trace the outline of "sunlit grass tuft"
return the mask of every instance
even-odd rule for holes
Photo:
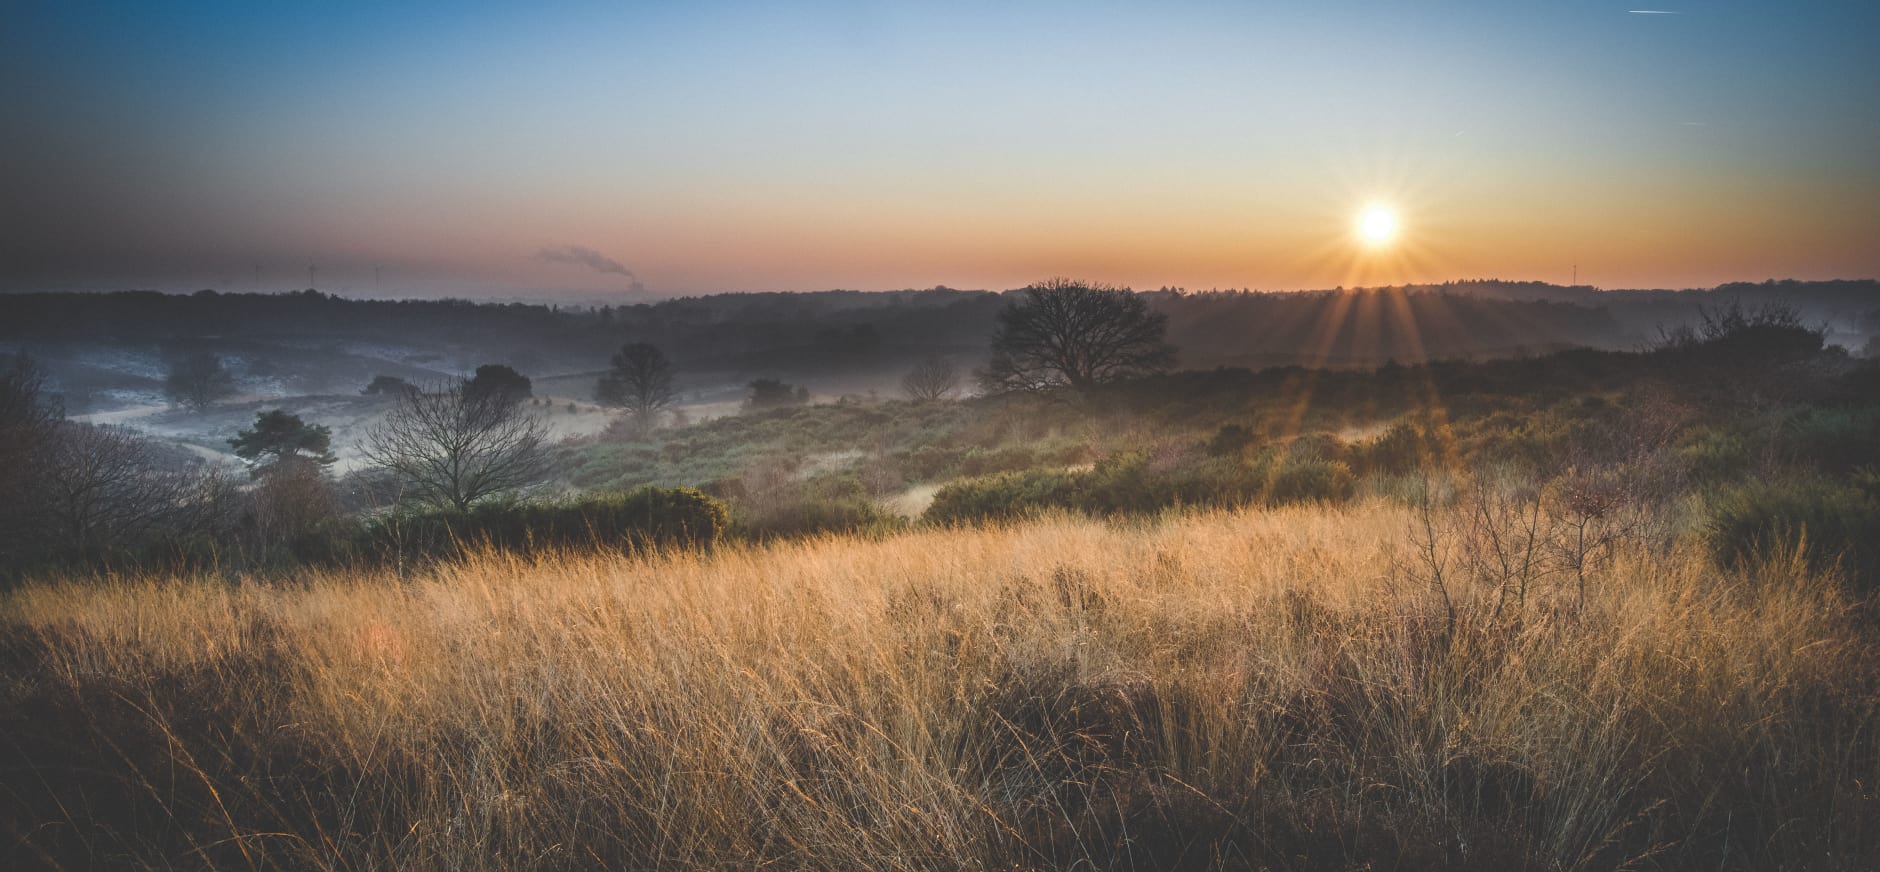
[[[1465,591],[1453,626],[1429,592],[1394,571],[1407,513],[1373,504],[1203,514],[1112,523],[1060,515],[994,528],[926,529],[877,539],[822,538],[638,558],[570,553],[527,559],[491,553],[420,575],[314,573],[289,584],[232,584],[197,578],[38,583],[7,594],[5,812],[14,864],[365,868],[1165,868],[1530,867],[1865,868],[1880,857],[1873,639],[1805,560],[1771,560],[1723,573],[1699,549],[1621,554],[1593,584],[1588,601],[1539,595],[1523,610],[1492,621]]]

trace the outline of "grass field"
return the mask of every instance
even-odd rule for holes
[[[509,868],[671,868],[1868,869],[1880,864],[1880,669],[1871,615],[1842,598],[1833,580],[1778,554],[1725,572],[1697,544],[1624,548],[1590,574],[1586,597],[1552,581],[1494,615],[1495,590],[1450,585],[1454,620],[1414,565],[1416,514],[1393,503],[1178,514],[1116,522],[1056,515],[1006,525],[723,547],[710,554],[485,556],[412,575],[323,573],[266,585],[195,577],[36,582],[5,594],[0,809],[8,867],[420,869]]]

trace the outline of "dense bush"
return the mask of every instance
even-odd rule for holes
[[[495,503],[476,506],[467,511],[431,510],[388,515],[365,526],[355,552],[367,560],[449,557],[483,546],[528,553],[555,548],[596,546],[629,550],[663,546],[710,547],[726,533],[729,516],[724,504],[694,489],[646,487],[625,493],[602,494],[561,501]]]
[[[1701,484],[1734,481],[1749,473],[1754,463],[1753,441],[1745,434],[1735,429],[1705,426],[1694,428],[1675,446],[1675,456],[1694,481]]]
[[[938,523],[957,523],[976,520],[1013,518],[1055,507],[1069,507],[1075,503],[1082,474],[1059,470],[1029,470],[1003,473],[954,481],[941,488],[923,516],[925,520]]]
[[[941,478],[953,473],[959,468],[966,454],[966,449],[947,445],[929,444],[908,451],[898,452],[896,458],[904,473],[909,479],[917,481]]]
[[[1699,306],[1700,322],[1661,332],[1658,350],[1698,355],[1710,363],[1730,362],[1740,366],[1804,358],[1822,350],[1825,332],[1804,326],[1799,309],[1784,303],[1766,302],[1759,306],[1747,307],[1739,300],[1717,308]]]
[[[1349,461],[1356,468],[1364,471],[1389,475],[1405,475],[1418,470],[1429,464],[1435,456],[1434,441],[1422,428],[1408,422],[1400,421],[1375,438],[1351,446]]]
[[[1068,466],[1089,460],[1088,449],[1080,442],[1057,441],[1055,445],[1051,442],[993,447],[970,446],[964,447],[935,444],[923,445],[911,450],[897,451],[892,456],[894,464],[906,480],[912,482],[942,480],[958,476],[979,476],[1046,466]]]
[[[731,532],[740,539],[761,540],[830,534],[873,534],[891,531],[905,526],[905,520],[862,495],[845,493],[836,494],[808,492],[798,500],[772,506],[763,511],[735,511]]]
[[[1860,409],[1808,409],[1786,422],[1780,438],[1786,451],[1794,460],[1813,463],[1825,472],[1844,473],[1861,466],[1880,462],[1880,409],[1870,408]]]
[[[1346,502],[1355,495],[1355,479],[1349,466],[1342,462],[1329,460],[1290,460],[1274,468],[1265,497],[1270,504],[1309,502]]]
[[[1715,558],[1725,566],[1737,565],[1761,556],[1799,548],[1810,565],[1821,569],[1838,561],[1857,592],[1872,591],[1880,581],[1880,498],[1869,475],[1865,487],[1838,484],[1815,478],[1755,481],[1726,491],[1713,500],[1705,534]]]
[[[1021,445],[992,449],[971,448],[963,455],[959,464],[959,471],[966,475],[980,475],[999,472],[1027,469],[1037,464],[1038,458],[1030,447]]]
[[[1020,517],[1055,508],[1098,514],[1151,514],[1179,506],[1228,507],[1259,503],[1278,504],[1313,501],[1342,502],[1353,498],[1357,484],[1349,466],[1340,461],[1320,459],[1276,459],[1267,451],[1247,460],[1204,452],[1169,452],[1126,451],[1106,457],[1087,472],[1036,469],[957,480],[940,489],[923,518],[940,523]]]
[[[863,469],[838,464],[836,468],[816,472],[788,460],[775,458],[751,464],[736,477],[718,480],[708,485],[708,491],[724,498],[730,507],[732,521],[729,533],[737,538],[757,541],[832,533],[879,533],[904,525],[903,518],[881,507],[874,498],[883,490],[899,485],[893,476],[877,469],[880,489],[870,491],[869,476]]]
[[[1249,428],[1239,424],[1227,424],[1219,427],[1208,441],[1207,449],[1210,453],[1223,456],[1235,456],[1243,453],[1247,449],[1257,443],[1259,437]]]
[[[1075,507],[1096,514],[1136,513],[1145,515],[1175,506],[1236,506],[1260,501],[1264,492],[1270,458],[1262,454],[1248,460],[1167,449],[1161,453],[1125,452],[1103,459],[1085,478]]]
[[[1562,467],[1568,455],[1567,444],[1575,441],[1574,436],[1538,415],[1517,415],[1504,411],[1497,411],[1466,428],[1458,441],[1460,455],[1474,458],[1476,463],[1518,467],[1533,474]]]
[[[1306,433],[1295,438],[1286,445],[1285,456],[1288,461],[1342,461],[1347,459],[1349,448],[1342,440],[1330,433]]]

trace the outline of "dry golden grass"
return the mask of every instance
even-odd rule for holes
[[[0,599],[7,634],[5,812],[13,865],[454,869],[591,867],[1040,868],[1615,868],[1871,868],[1880,863],[1874,644],[1829,584],[1790,560],[1723,575],[1696,552],[1626,553],[1598,578],[1585,608],[1543,597],[1499,622],[1465,600],[1453,628],[1429,594],[1393,571],[1392,551],[1411,521],[1401,510],[1375,505],[1201,514],[1127,525],[1060,516],[1001,528],[917,531],[880,540],[822,539],[645,558],[566,554],[530,562],[493,554],[417,576],[316,574],[290,585],[145,578],[34,584]]]

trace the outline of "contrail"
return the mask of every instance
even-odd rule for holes
[[[1680,11],[1658,10],[1651,10],[1628,10],[1628,14],[1661,15],[1673,15],[1684,14]]]
[[[570,245],[571,246],[545,247],[536,253],[536,259],[550,262],[576,264],[588,267],[598,272],[623,275],[631,280],[636,278],[633,272],[620,263],[590,248]]]

